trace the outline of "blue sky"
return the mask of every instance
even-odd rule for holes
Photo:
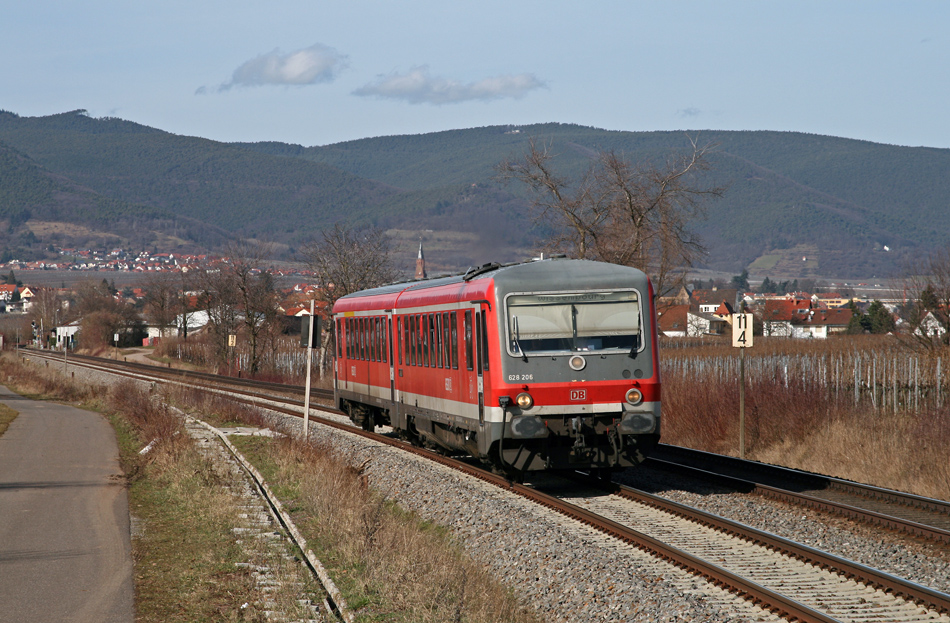
[[[39,116],[83,108],[95,117],[116,116],[171,132],[225,141],[282,141],[310,146],[379,135],[410,134],[491,125],[566,122],[617,130],[788,130],[847,137],[891,144],[950,148],[950,2],[699,2],[427,1],[390,2],[293,0],[249,1],[4,0],[0,20],[0,108],[25,116]]]

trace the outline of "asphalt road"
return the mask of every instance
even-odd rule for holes
[[[21,622],[130,623],[134,620],[132,569],[128,501],[118,462],[118,451],[112,427],[101,415],[58,404],[23,399],[0,385],[0,401],[21,413],[0,438],[0,621]]]

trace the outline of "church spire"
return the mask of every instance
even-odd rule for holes
[[[424,279],[428,277],[426,272],[422,241],[420,240],[418,255],[416,262],[415,279]]]

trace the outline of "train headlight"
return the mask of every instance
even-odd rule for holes
[[[569,362],[569,366],[575,371],[579,371],[585,368],[586,364],[586,360],[583,356],[575,355],[570,358]]]
[[[628,403],[632,405],[636,405],[640,404],[643,400],[643,394],[638,388],[632,388],[627,391],[625,395],[625,399]]]
[[[533,399],[529,393],[523,392],[518,394],[516,398],[516,402],[519,408],[523,410],[529,410],[533,405]]]

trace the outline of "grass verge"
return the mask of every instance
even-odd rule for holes
[[[0,437],[4,434],[11,422],[18,416],[18,412],[5,405],[0,404]]]
[[[325,445],[307,444],[289,436],[274,438],[235,436],[230,441],[257,467],[305,536],[311,549],[328,569],[359,620],[416,623],[457,621],[470,623],[527,622],[537,621],[531,613],[521,608],[511,592],[491,577],[479,564],[469,558],[446,530],[409,513],[370,488],[356,461]],[[206,415],[217,426],[232,423],[260,425],[266,418],[258,411],[218,398],[186,391],[175,398]]]

